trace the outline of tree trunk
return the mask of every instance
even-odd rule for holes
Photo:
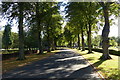
[[[89,22],[89,24],[87,33],[88,35],[88,53],[92,53],[92,49],[91,40],[91,26]]]
[[[37,54],[42,54],[43,53],[42,42],[41,36],[41,32],[42,31],[38,32],[38,41],[39,53]]]
[[[78,47],[80,51],[80,37],[78,33]]]
[[[19,7],[19,26],[18,24],[19,32],[19,55],[18,60],[24,60],[25,59],[24,48],[24,40],[23,27],[23,3],[20,2],[18,3]]]
[[[72,48],[74,48],[74,37],[72,40]]]
[[[56,50],[55,49],[54,44],[54,40],[52,40],[52,51]]]
[[[82,51],[85,51],[84,39],[84,37],[83,30],[81,28],[81,32],[82,44]]]
[[[70,40],[68,45],[69,45],[70,48],[72,48],[72,40]]]
[[[47,41],[48,45],[47,48],[47,52],[50,52],[50,39],[49,30],[49,26],[47,26]]]
[[[41,31],[42,27],[41,29],[42,26],[40,26],[40,22],[41,22],[39,17],[40,17],[39,11],[38,8],[39,10],[38,2],[36,2],[36,19],[38,32],[38,41],[39,53],[37,54],[42,54],[43,53],[42,44]]]
[[[55,38],[54,41],[55,51],[57,48],[56,49],[57,46],[57,40]]]
[[[103,60],[111,59],[111,57],[109,55],[109,49],[108,51],[109,45],[109,38],[108,37],[110,29],[109,20],[108,7],[106,2],[106,6],[105,3],[102,3],[103,11],[105,22],[104,29],[103,27],[102,34],[102,41],[103,55],[99,58]]]

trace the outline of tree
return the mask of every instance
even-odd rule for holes
[[[24,40],[25,48],[26,48],[30,50],[38,48],[38,43],[36,38],[38,37],[36,31],[38,31],[34,29],[32,25],[31,26],[28,31],[24,32],[25,34],[25,42]]]
[[[11,42],[12,40],[11,48],[18,48],[19,46],[19,38],[18,33],[12,32],[11,33]]]
[[[42,30],[41,21],[40,17],[41,19],[41,16],[44,16],[42,11],[44,10],[40,11],[39,7],[41,6],[37,1],[35,5],[35,6],[36,8],[36,12],[35,10],[36,14],[35,16],[36,20],[36,24],[38,31],[37,30],[38,36],[38,44],[39,50],[39,54],[42,54],[43,52],[42,45],[42,41],[41,32]]]
[[[57,3],[53,2],[49,3],[50,2],[43,3],[45,2],[32,2],[34,3],[30,3],[31,7],[31,10],[29,11],[30,15],[29,19],[28,17],[26,24],[27,22],[27,26],[29,26],[29,28],[34,30],[37,34],[37,37],[36,37],[38,44],[37,44],[39,48],[39,54],[42,54],[43,52],[44,44],[48,46],[48,50],[50,51],[49,49],[57,43],[56,40],[57,42],[57,36],[59,35],[59,31],[62,31],[60,30],[61,24],[62,23],[59,23],[61,19],[59,16]],[[47,38],[48,40],[47,42],[44,42],[44,40],[46,41]],[[57,14],[58,16],[56,16]],[[32,31],[31,29],[30,31]],[[33,28],[30,28],[31,27]]]
[[[94,47],[95,48],[101,47],[101,45],[100,45],[102,41],[101,40],[101,35],[98,35],[92,38],[92,44]]]
[[[51,47],[53,51],[55,49],[57,45],[57,41],[58,35],[62,34],[61,33],[61,24],[62,26],[61,22],[62,18],[59,13],[58,10],[57,6],[55,6],[50,9],[52,11],[49,11],[47,15],[46,15],[44,19],[44,25],[45,23],[44,27],[45,25],[44,30],[44,31],[46,34],[45,35],[47,38],[47,45],[48,43],[47,51],[49,52],[52,50],[50,49]]]
[[[19,21],[18,22],[19,26],[18,24],[19,32],[19,55],[20,53],[18,60],[24,60],[25,59],[24,50],[24,40],[23,27],[23,14],[24,6],[23,8],[24,4],[25,3],[20,3],[22,2],[18,3],[18,7],[19,15],[18,17]]]
[[[113,11],[111,13],[116,12],[117,9],[118,11],[118,6],[115,6],[119,4],[113,3],[115,2],[113,2],[102,2],[98,3],[101,5],[103,11],[104,21],[105,22],[102,32],[102,41],[103,55],[99,58],[104,60],[111,59],[111,56],[110,58],[108,47],[109,49],[109,38],[108,37],[110,29],[110,22],[109,17],[110,15],[110,11]],[[114,12],[112,9],[109,8],[112,8],[110,7],[115,8]],[[115,5],[113,4],[117,4],[116,5]],[[112,5],[113,6],[111,6],[111,5]]]
[[[18,25],[19,33],[18,31],[19,35],[19,55],[18,60],[24,60],[25,59],[24,50],[24,39],[23,28],[23,24],[24,22],[23,21],[24,17],[28,12],[30,10],[30,6],[29,3],[21,2],[3,2],[2,4],[2,8],[3,14],[2,14],[4,18],[8,19],[7,20],[12,22],[13,19],[16,19],[18,21]]]
[[[114,47],[118,46],[117,42],[117,38],[115,37],[110,37],[109,40],[110,43],[108,44],[113,47]]]
[[[66,18],[68,18],[68,24],[70,28],[69,30],[76,36],[77,36],[77,40],[78,38],[77,42],[79,50],[81,49],[80,46],[80,37],[81,27],[84,27],[81,25],[81,21],[83,20],[80,20],[81,16],[77,14],[81,11],[78,11],[78,7],[77,9],[75,9],[78,5],[80,3],[69,3],[66,7],[67,9],[66,14],[67,14]],[[76,5],[77,5],[77,6],[76,7]],[[74,9],[74,7],[75,7],[75,8]],[[80,14],[81,14],[81,13],[80,12]]]
[[[7,24],[9,25],[6,25],[3,33],[2,42],[3,48],[8,49],[11,44],[12,44],[11,39],[11,25]]]
[[[117,40],[118,46],[120,46],[120,37],[118,37]]]
[[[92,43],[91,39],[92,35],[91,31],[95,31],[97,27],[96,25],[97,21],[96,17],[98,16],[98,12],[96,11],[100,8],[99,7],[96,3],[88,2],[90,3],[86,3],[84,4],[89,6],[83,6],[85,9],[86,10],[82,12],[87,16],[85,16],[87,24],[86,23],[87,28],[86,26],[87,31],[87,35],[88,37],[87,36],[88,40],[88,53],[92,53],[92,44],[90,43]]]
[[[4,32],[0,31],[0,43],[1,41],[0,45],[0,49],[2,49],[2,37],[3,33]]]
[[[61,32],[62,26],[61,28],[62,23],[61,22],[62,18],[61,17],[59,14],[60,13],[55,13],[57,14],[53,14],[50,22],[51,22],[51,25],[49,25],[50,29],[50,34],[49,34],[51,38],[51,41],[52,45],[51,43],[52,50],[55,50],[57,45],[58,35],[60,35],[62,31]]]
[[[65,39],[68,43],[68,47],[72,47],[72,34],[68,28],[66,26],[64,29],[64,33]]]
[[[82,51],[85,51],[84,39],[84,34],[83,29],[81,29],[81,33],[82,43]]]
[[[92,52],[91,37],[92,33],[91,35],[91,31],[96,30],[96,26],[97,20],[96,21],[97,14],[98,16],[97,9],[100,7],[98,6],[99,7],[95,6],[98,5],[96,3],[88,2],[83,3],[79,2],[75,3],[69,3],[69,5],[65,8],[67,8],[67,12],[65,12],[69,15],[67,15],[69,19],[69,23],[70,21],[73,25],[74,23],[74,26],[78,26],[76,27],[79,31],[79,34],[81,31],[82,35],[82,41],[83,41],[82,45],[83,47],[82,47],[84,51],[84,46],[83,32],[86,31],[87,32],[87,36],[88,40],[87,39],[88,43],[88,48],[89,52],[87,53],[91,53]]]

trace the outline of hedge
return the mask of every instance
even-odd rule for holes
[[[120,51],[113,50],[109,50],[109,54],[120,56]],[[98,52],[103,53],[103,50],[101,49],[92,49],[92,51],[94,51]],[[88,48],[84,48],[87,50],[88,50]]]

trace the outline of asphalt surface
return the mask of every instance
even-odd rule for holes
[[[36,78],[41,79],[62,79],[60,80],[66,79],[64,80],[68,79],[71,80],[69,79],[76,80],[101,80],[101,78],[97,75],[99,74],[95,72],[93,68],[83,57],[72,50],[66,49],[62,49],[64,50],[60,50],[60,52],[54,53],[56,54],[49,57],[42,60],[41,60],[34,62],[31,64],[18,68],[4,74],[2,75],[3,79],[13,79],[11,78],[20,79],[21,77],[21,80],[26,79],[28,78],[33,80],[34,79]]]

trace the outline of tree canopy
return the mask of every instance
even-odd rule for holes
[[[24,60],[25,58],[24,52],[25,48],[28,48],[28,50],[32,50],[33,48],[37,50],[39,50],[39,54],[42,54],[44,50],[47,50],[49,53],[51,50],[55,50],[57,46],[66,46],[71,47],[71,48],[76,46],[80,49],[84,51],[87,46],[88,48],[88,53],[92,53],[92,48],[94,48],[94,46],[101,47],[103,48],[103,54],[101,58],[99,59],[112,59],[109,55],[109,51],[108,49],[110,45],[115,46],[118,44],[114,42],[119,42],[119,40],[115,40],[115,38],[113,38],[109,39],[108,34],[109,36],[110,27],[113,23],[112,24],[112,19],[109,17],[113,16],[117,17],[118,15],[119,3],[113,2],[68,2],[63,5],[62,3],[54,2],[6,2],[2,2],[2,9],[3,13],[2,14],[4,19],[8,20],[8,23],[14,24],[15,19],[18,25],[18,33],[11,33],[11,29],[10,25],[6,25],[3,34],[3,48],[8,48],[9,46],[12,48],[19,48],[19,60]],[[99,25],[101,21],[101,25],[105,25],[103,27],[102,34],[95,37],[94,38],[94,33],[97,33],[99,30]],[[62,7],[64,6],[65,7],[64,11],[65,15],[63,15],[60,9],[61,5]],[[66,22],[65,28],[64,26],[63,28],[63,23],[65,23]]]

